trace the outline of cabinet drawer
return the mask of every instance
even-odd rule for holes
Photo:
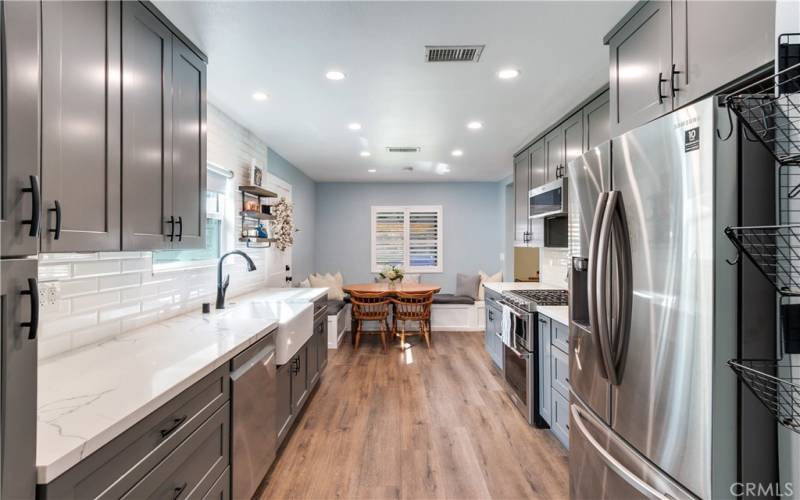
[[[569,352],[569,330],[567,326],[552,320],[551,324],[552,340],[552,345],[565,352]]]
[[[555,390],[552,391],[552,402],[551,429],[553,433],[562,444],[567,448],[569,447],[569,401]]]
[[[146,417],[140,422],[60,476],[50,483],[40,487],[44,498],[73,499],[96,498],[119,498],[160,462],[229,399],[229,372],[227,364],[216,370]]]
[[[230,467],[228,467],[212,486],[210,490],[203,496],[203,500],[230,500]]]
[[[169,456],[149,473],[140,482],[124,495],[123,499],[165,499],[174,500],[191,497],[198,497],[209,491],[219,477],[229,465],[229,443],[230,405],[226,403],[173,451]]]
[[[552,349],[551,355],[552,387],[565,398],[569,398],[569,356],[557,349]]]

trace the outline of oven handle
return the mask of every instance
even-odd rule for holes
[[[520,318],[522,318],[522,314],[521,314],[517,311],[515,306],[504,300],[498,300],[499,304],[507,306],[512,314]]]
[[[531,353],[526,353],[524,354],[513,347],[509,345],[505,345],[506,347],[521,359],[525,359],[531,355]]]

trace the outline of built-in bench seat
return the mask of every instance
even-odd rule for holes
[[[457,295],[446,293],[440,293],[433,296],[433,304],[435,305],[439,304],[460,305],[473,305],[476,301],[472,297],[464,295]]]

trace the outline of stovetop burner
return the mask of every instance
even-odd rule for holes
[[[533,309],[536,305],[553,306],[564,306],[568,305],[568,293],[566,290],[550,289],[530,289],[528,290],[518,290],[508,291],[504,294],[509,301],[513,304],[526,309]]]

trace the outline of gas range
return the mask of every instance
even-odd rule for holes
[[[526,290],[511,290],[503,292],[503,297],[509,304],[528,312],[536,312],[536,305],[545,306],[564,306],[568,305],[568,293],[566,290],[552,289],[530,289]]]

